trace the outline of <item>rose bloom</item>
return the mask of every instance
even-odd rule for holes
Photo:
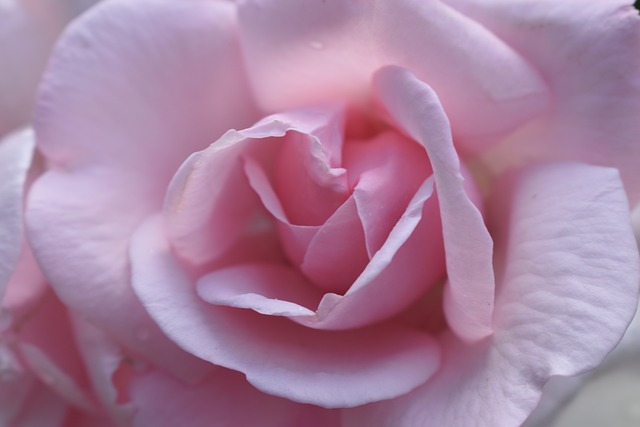
[[[533,411],[550,376],[572,376],[596,367],[620,340],[636,309],[640,269],[627,203],[639,201],[638,146],[640,99],[638,15],[628,2],[476,0],[420,1],[255,0],[237,1],[108,0],[77,20],[61,39],[43,79],[35,115],[36,143],[46,169],[29,190],[27,216],[28,239],[45,276],[72,314],[75,335],[99,403],[118,424],[141,426],[519,426]]]
[[[34,148],[32,132],[24,131],[13,134],[0,142],[0,210],[2,216],[0,231],[3,239],[0,245],[0,425],[10,427],[105,427],[111,424],[94,393],[78,347],[72,324],[73,320],[66,308],[56,297],[41,273],[23,236],[23,217],[24,191],[42,169],[36,161],[32,166]]]

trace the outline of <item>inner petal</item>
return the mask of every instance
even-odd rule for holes
[[[388,131],[368,140],[352,141],[345,145],[345,164],[359,215],[364,230],[368,255],[372,257],[382,246],[420,186],[431,173],[430,162],[424,150],[414,142],[403,137],[396,132]]]
[[[308,284],[305,278],[288,266],[280,264],[260,263],[245,264],[217,270],[202,277],[197,283],[197,292],[202,299],[210,303],[254,310],[262,314],[285,316],[307,316],[315,314],[311,310],[317,307],[321,297],[321,293]]]
[[[248,158],[245,162],[245,172],[251,185],[262,201],[265,207],[275,217],[283,249],[291,263],[295,266],[315,285],[324,291],[344,294],[364,269],[369,261],[364,242],[364,234],[357,211],[355,200],[352,196],[344,203],[320,226],[307,226],[292,224],[285,212],[280,199],[273,188],[264,168],[256,162]]]
[[[291,132],[279,141],[281,145],[280,154],[275,164],[274,179],[274,188],[291,223],[301,225],[319,225],[325,222],[342,204],[349,196],[349,189],[345,170],[330,164],[330,151],[340,151],[340,146],[335,149],[325,148],[320,139],[306,135]]]
[[[370,261],[365,246],[365,237],[358,213],[355,200],[352,196],[336,211],[318,231],[310,242],[300,269],[315,285],[328,292],[343,294],[349,289],[365,268]]]

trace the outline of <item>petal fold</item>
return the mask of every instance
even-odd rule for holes
[[[46,275],[62,300],[83,317],[107,331],[124,344],[184,378],[196,379],[208,369],[206,364],[188,355],[167,340],[145,312],[131,290],[127,251],[133,230],[143,218],[161,208],[167,184],[177,168],[190,153],[203,148],[230,127],[243,125],[253,120],[255,111],[245,80],[235,33],[235,5],[229,2],[191,1],[187,4],[163,0],[124,1],[115,0],[102,2],[75,21],[61,39],[44,76],[35,115],[37,143],[51,169],[32,187],[27,221],[33,250]]]
[[[358,103],[368,103],[370,77],[381,65],[394,64],[409,68],[421,79],[429,83],[442,97],[442,102],[450,113],[455,133],[476,139],[510,131],[544,109],[548,101],[548,92],[545,84],[536,71],[513,49],[485,28],[441,1],[394,0],[323,2],[308,0],[250,0],[239,5],[241,39],[250,77],[258,101],[268,112],[289,109],[310,102],[323,102],[340,100]]]
[[[168,426],[211,427],[213,422],[217,426],[306,427],[335,427],[339,425],[339,413],[309,405],[304,405],[267,395],[252,387],[241,374],[225,369],[219,369],[202,383],[195,386],[187,386],[168,376],[155,372],[137,376],[131,381],[131,405],[136,409],[132,423],[133,427]]]
[[[637,165],[640,149],[637,136],[640,132],[640,76],[637,72],[640,67],[640,18],[632,0],[593,1],[585,0],[568,0],[560,3],[553,0],[445,0],[445,2],[483,25],[523,55],[548,83],[553,100],[547,112],[528,126],[502,142],[486,158],[496,171],[503,171],[513,166],[532,161],[578,161],[619,168],[632,203],[640,202],[640,169]]]
[[[24,130],[8,136],[0,142],[0,234],[2,238],[0,242],[0,302],[3,298],[10,278],[13,274],[19,259],[23,244],[23,221],[24,195],[26,191],[27,174],[31,165],[35,145],[32,131]]]
[[[465,190],[458,156],[454,147],[448,119],[434,91],[406,70],[392,66],[381,69],[375,76],[374,84],[381,102],[401,129],[425,147],[433,169],[440,207],[446,256],[448,283],[445,289],[445,311],[450,327],[460,336],[469,341],[482,339],[492,332],[492,322],[495,280],[492,265],[492,253],[493,243],[480,212],[472,202]]]
[[[401,395],[423,383],[436,371],[439,364],[439,350],[434,340],[428,335],[393,324],[352,331],[316,331],[277,317],[265,317],[253,312],[208,304],[197,296],[195,285],[174,257],[163,234],[162,218],[156,217],[142,225],[134,239],[131,251],[134,289],[150,314],[165,332],[182,347],[197,356],[212,363],[243,372],[248,381],[263,392],[303,403],[309,403],[329,408],[350,407]],[[381,385],[371,388],[371,383]]]
[[[499,264],[503,266],[496,304],[494,335],[472,345],[465,344],[450,333],[442,337],[443,365],[434,378],[416,390],[392,401],[378,403],[346,411],[344,427],[368,426],[379,427],[426,425],[468,425],[487,427],[520,425],[538,404],[544,384],[553,376],[571,376],[595,368],[618,343],[635,312],[638,295],[640,260],[629,222],[627,200],[618,174],[615,170],[579,164],[560,163],[529,168],[514,176],[503,177],[504,186],[496,190],[491,218],[497,227]]]

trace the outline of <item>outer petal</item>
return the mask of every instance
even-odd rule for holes
[[[20,415],[12,421],[11,427],[65,427],[65,420],[68,408],[66,403],[45,386],[40,385],[35,387],[32,394],[21,411]]]
[[[65,308],[50,291],[40,302],[37,308],[19,326],[19,341],[17,346],[24,361],[33,375],[55,392],[66,402],[84,410],[90,411],[95,409],[91,394],[89,390],[87,378],[71,332],[71,327]]]
[[[130,384],[131,405],[136,409],[132,424],[135,427],[169,427],[181,425],[192,427],[210,427],[214,425],[221,427],[251,426],[270,427],[340,427],[339,410],[332,411],[309,405],[303,405],[264,394],[251,386],[241,374],[224,369],[219,369],[204,382],[196,386],[186,386],[167,376],[156,372],[134,377]]]
[[[168,427],[182,425],[190,427],[209,426],[280,426],[339,427],[338,413],[306,405],[302,405],[263,394],[250,385],[241,374],[224,369],[219,369],[197,384],[187,384],[157,370],[132,356],[123,354],[121,349],[100,331],[76,319],[75,324],[79,337],[79,341],[90,367],[92,379],[105,406],[111,410],[114,420],[113,425]]]
[[[439,362],[439,352],[433,340],[429,335],[406,329],[399,325],[378,326],[374,328],[340,332],[315,331],[280,318],[269,318],[247,311],[214,306],[203,301],[197,296],[194,285],[172,254],[163,234],[161,218],[153,218],[141,227],[135,237],[131,251],[135,290],[149,312],[167,334],[183,347],[199,357],[212,363],[243,372],[249,382],[264,392],[304,403],[311,403],[326,407],[351,407],[378,400],[392,398],[405,393],[427,380],[437,369]]]
[[[4,342],[0,343],[0,425],[9,425],[13,420],[19,416],[22,409],[27,403],[30,397],[34,392],[35,388],[39,386],[38,382],[25,368],[18,355],[11,346]]]
[[[628,209],[623,189],[615,171],[578,164],[557,164],[530,169],[511,181],[513,186],[497,193],[497,205],[502,208],[494,218],[504,239],[504,274],[496,305],[495,335],[468,348],[450,336],[445,338],[444,365],[434,379],[405,397],[352,411],[346,425],[359,426],[469,425],[490,427],[520,425],[537,404],[543,384],[553,375],[574,375],[597,366],[619,341],[635,310],[640,270],[638,254],[628,222]]]
[[[29,246],[25,239],[23,243],[22,251],[14,272],[7,287],[6,292],[0,304],[0,310],[3,312],[0,315],[0,330],[13,324],[19,324],[32,315],[34,310],[38,310],[38,306],[44,296],[50,288],[30,250]]]
[[[142,362],[128,354],[101,330],[77,317],[71,317],[78,348],[88,373],[92,388],[102,407],[115,425],[128,426],[132,415],[132,409],[122,397],[127,395],[127,390],[123,388],[123,384],[117,383],[115,376],[119,368],[123,365],[129,366],[133,369],[145,369],[145,362]]]
[[[352,0],[336,2],[309,0],[251,0],[240,4],[241,36],[251,79],[261,105],[271,111],[289,109],[305,103],[341,99],[364,101],[368,95],[370,77],[377,68],[387,64],[398,64],[412,69],[418,77],[427,81],[442,95],[443,104],[450,113],[456,133],[476,136],[500,133],[512,129],[543,109],[547,99],[545,85],[534,70],[512,49],[484,28],[440,1],[391,0],[363,1]]]
[[[639,246],[640,246],[640,203],[638,203],[635,207],[632,212],[632,223],[634,230],[635,235]]]
[[[445,307],[448,323],[457,334],[467,340],[481,339],[491,333],[491,322],[494,298],[494,276],[492,266],[492,240],[483,222],[481,214],[471,201],[465,190],[458,157],[453,144],[449,123],[435,93],[425,84],[416,79],[410,72],[397,67],[386,67],[376,74],[375,85],[382,103],[402,129],[425,147],[432,165],[440,206],[449,283],[445,289]]]
[[[127,249],[133,229],[150,211],[160,208],[167,183],[187,154],[205,146],[230,126],[241,125],[252,117],[253,107],[248,98],[238,51],[233,37],[235,5],[227,2],[192,1],[185,3],[160,0],[126,1],[110,0],[93,9],[73,24],[60,43],[44,79],[36,117],[38,144],[53,169],[34,185],[31,195],[29,219],[30,235],[35,254],[62,300],[83,316],[115,336],[129,347],[147,355],[157,363],[187,377],[197,376],[203,367],[195,358],[188,357],[165,338],[138,303],[129,285]]]
[[[0,142],[0,236],[3,236],[0,240],[0,301],[2,301],[8,282],[14,271],[23,245],[23,198],[28,171],[31,164],[34,148],[33,133],[27,130],[13,134]]]
[[[640,156],[638,137],[640,131],[640,74],[640,19],[637,10],[632,7],[632,0],[593,1],[585,0],[568,0],[560,2],[552,0],[445,0],[470,17],[479,21],[523,55],[538,69],[550,86],[554,100],[548,115],[505,141],[488,159],[496,170],[503,170],[515,163],[540,159],[574,160],[620,168],[625,185],[633,203],[640,201],[640,170],[637,160]]]

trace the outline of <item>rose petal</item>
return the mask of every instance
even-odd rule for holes
[[[133,379],[131,386],[131,395],[132,405],[136,410],[132,425],[136,427],[161,426],[170,426],[209,427],[213,424],[221,426],[246,426],[279,427],[287,426],[332,427],[339,425],[339,412],[324,409],[309,405],[302,405],[264,394],[252,387],[241,374],[225,369],[219,369],[205,381],[195,386],[188,387],[172,378],[155,372]]]
[[[12,323],[20,323],[25,316],[29,316],[32,310],[37,308],[37,306],[49,288],[49,287],[32,253],[26,240],[22,244],[22,251],[14,272],[9,281],[4,297],[0,303],[0,310],[2,310],[2,314],[0,314],[0,330],[2,329],[3,315]]]
[[[23,359],[33,374],[68,403],[87,411],[95,410],[95,406],[88,385],[88,380],[74,342],[68,317],[65,308],[50,291],[40,302],[37,308],[20,326],[18,348]]]
[[[633,210],[631,214],[632,223],[637,241],[639,246],[640,246],[640,203],[638,203]]]
[[[425,84],[416,79],[409,71],[396,67],[385,67],[376,74],[375,85],[382,102],[397,123],[410,135],[425,146],[432,165],[440,206],[446,255],[448,282],[445,292],[445,311],[450,327],[465,340],[478,340],[492,333],[492,320],[494,297],[494,276],[492,268],[492,240],[483,222],[482,216],[465,191],[458,157],[453,144],[448,121],[435,93]]]
[[[403,192],[395,191],[390,199],[372,206],[374,198],[380,196],[378,192],[381,178],[373,172],[362,175],[367,163],[375,162],[380,144],[388,144],[413,159],[389,164],[404,168],[413,161],[419,171],[418,176],[430,170],[427,164],[420,164],[427,159],[413,153],[409,140],[404,142],[409,148],[394,145],[404,143],[384,134],[379,139],[366,142],[366,147],[377,154],[355,157],[359,152],[347,148],[347,158],[351,180],[359,180],[353,200],[360,201],[359,220],[347,211],[351,202],[350,198],[322,227],[302,226],[291,224],[263,168],[249,158],[245,163],[245,170],[251,186],[257,193],[266,209],[278,220],[278,229],[281,243],[290,260],[301,267],[302,271],[316,284],[328,284],[321,288],[332,291],[328,286],[343,282],[344,288],[336,290],[341,293],[349,289],[344,296],[333,294],[326,295],[317,312],[310,316],[301,314],[304,309],[316,308],[310,305],[294,307],[287,315],[297,311],[299,315],[291,318],[297,322],[316,329],[346,329],[358,327],[387,318],[402,309],[443,274],[441,237],[439,215],[434,210],[435,202],[425,203],[431,194],[431,184],[426,185],[409,205],[401,218],[394,218],[394,212],[403,209]],[[371,237],[380,240],[387,239],[381,251],[368,263],[361,236],[362,228],[359,222],[366,223]],[[406,178],[404,196],[415,192],[410,181],[418,179],[414,170],[403,174],[394,174],[394,179],[402,175]],[[258,301],[253,295],[251,304],[245,299],[244,306],[265,312],[266,306],[275,303],[267,299]],[[392,225],[361,218],[368,214],[362,209],[374,209]],[[415,253],[423,254],[424,262],[415,264]],[[295,293],[285,300],[295,302]],[[388,229],[398,222],[390,235]],[[283,311],[275,310],[282,316]],[[238,291],[236,297],[244,292]],[[348,273],[345,280],[344,271]],[[361,250],[360,256],[355,255]]]
[[[347,415],[345,426],[468,425],[492,427],[500,425],[520,425],[538,403],[544,383],[553,375],[574,375],[596,367],[619,341],[636,308],[640,269],[637,249],[629,226],[627,201],[619,177],[614,170],[578,164],[555,164],[528,169],[518,176],[504,179],[509,183],[496,192],[496,207],[501,208],[493,218],[499,226],[505,268],[496,304],[495,335],[470,347],[449,336],[444,339],[443,366],[432,380],[406,396],[354,410]]]
[[[0,301],[2,301],[10,278],[14,273],[23,245],[23,196],[29,168],[31,164],[34,149],[33,132],[26,130],[11,135],[0,142],[0,219],[0,234],[2,238],[0,242]]]
[[[366,267],[369,261],[366,249],[364,232],[357,210],[355,199],[351,196],[319,229],[310,241],[300,267],[301,272],[310,279],[313,284],[326,291],[342,294],[348,290]]]
[[[172,254],[163,234],[162,219],[157,217],[142,225],[134,239],[131,250],[134,289],[149,312],[167,334],[184,348],[201,358],[215,364],[243,372],[249,382],[264,392],[302,403],[310,403],[325,407],[351,407],[378,400],[392,398],[405,393],[427,380],[437,369],[439,358],[438,348],[430,336],[392,325],[360,330],[328,333],[309,329],[280,318],[263,316],[247,311],[214,306],[203,301],[197,296],[193,284]]]
[[[561,163],[529,169],[513,185],[511,204],[511,223],[505,255],[504,282],[496,304],[501,306],[495,317],[495,328],[501,330],[504,348],[515,355],[533,355],[537,349],[534,339],[530,345],[515,342],[533,337],[543,337],[546,331],[558,331],[558,336],[544,344],[549,359],[547,369],[552,375],[572,375],[597,366],[605,355],[617,344],[636,310],[638,289],[637,277],[640,272],[638,252],[629,222],[628,205],[618,172],[612,169],[569,163]]]
[[[249,308],[263,314],[283,316],[306,316],[315,314],[311,310],[318,306],[321,295],[306,279],[293,269],[285,265],[262,263],[264,264],[244,264],[214,271],[200,278],[197,283],[197,293],[203,300],[215,304],[241,308]]]
[[[411,199],[421,184],[432,172],[428,158],[420,146],[394,132],[385,132],[370,140],[356,142],[352,141],[345,146],[345,167],[354,188],[353,193],[366,238],[367,251],[370,259],[381,248]]]
[[[276,225],[282,246],[289,259],[315,286],[327,292],[345,293],[367,265],[369,260],[365,245],[365,239],[354,196],[350,197],[330,215],[323,224],[318,226],[308,225],[298,225],[290,221],[264,170],[258,163],[249,159],[245,163],[245,172],[252,188],[260,198],[266,209],[278,220]],[[303,199],[300,203],[308,203]]]
[[[327,129],[338,133],[334,138],[337,143],[331,144],[326,141],[327,131],[323,137],[311,138],[309,136],[290,133],[280,142],[281,147],[274,168],[273,179],[274,187],[284,208],[290,223],[298,225],[322,225],[341,206],[350,195],[346,174],[339,161],[342,153],[342,147],[343,137],[341,133],[343,126],[334,126],[338,129]],[[327,154],[327,148],[332,148],[332,152]],[[331,163],[331,156],[337,159]]]
[[[308,326],[319,329],[342,329],[355,328],[386,319],[405,308],[438,279],[444,274],[444,264],[440,221],[437,212],[437,204],[432,196],[433,180],[429,179],[424,182],[391,232],[387,240],[345,295],[327,294],[322,299],[314,317],[293,319]]]
[[[135,366],[135,359],[128,355],[101,330],[81,319],[76,316],[71,316],[72,323],[78,348],[85,366],[94,392],[102,407],[115,425],[128,425],[132,414],[132,406],[126,403],[118,400],[121,394],[126,394],[127,390],[122,390],[114,380],[114,376],[119,367],[126,361]],[[137,362],[143,367],[143,362]]]
[[[242,158],[255,158],[268,157],[279,148],[268,138],[285,136],[289,131],[307,135],[319,145],[320,135],[334,134],[341,130],[344,112],[342,107],[334,106],[305,108],[265,118],[250,128],[240,131],[231,130],[203,151],[195,153],[183,164],[175,175],[168,189],[164,212],[167,232],[173,248],[180,257],[196,265],[202,265],[219,257],[243,236],[252,223],[265,222],[260,216],[260,202],[247,182],[242,165]],[[213,188],[211,182],[217,183]]]
[[[192,1],[187,4],[168,1],[130,1],[109,0],[94,8],[73,24],[62,39],[45,76],[36,113],[38,144],[52,169],[34,185],[30,200],[29,227],[34,252],[55,289],[64,302],[90,321],[104,328],[128,346],[183,377],[196,378],[206,370],[206,365],[185,354],[164,337],[141,307],[130,288],[128,273],[127,250],[133,229],[148,214],[161,208],[166,185],[187,154],[204,147],[230,126],[242,125],[253,119],[254,109],[248,95],[234,34],[236,6],[229,2]]]
[[[633,203],[640,201],[640,171],[637,160],[640,156],[638,137],[640,133],[640,80],[640,18],[632,0],[597,1],[571,0],[559,2],[552,0],[486,0],[446,0],[452,6],[481,23],[523,55],[543,76],[549,85],[554,97],[552,108],[546,116],[504,142],[489,158],[495,170],[500,171],[523,162],[548,159],[579,161],[619,168]],[[548,46],[555,46],[552,52]]]
[[[368,95],[370,78],[375,70],[386,64],[396,64],[412,68],[421,79],[427,79],[442,96],[443,103],[450,114],[456,133],[472,136],[485,136],[510,130],[544,108],[547,100],[545,85],[536,72],[511,48],[484,28],[443,3],[437,1],[381,0],[370,2],[345,1],[341,2],[251,0],[240,4],[241,38],[251,80],[259,102],[269,111],[283,110],[311,102],[343,100],[361,101]]]
[[[68,408],[66,403],[58,396],[46,387],[42,385],[38,385],[34,390],[26,404],[22,409],[21,413],[11,424],[12,427],[65,427],[65,419],[67,415]]]
[[[19,355],[14,351],[13,347],[2,341],[0,348],[0,425],[11,425],[13,420],[18,417],[23,407],[27,405],[30,398],[36,388],[40,386],[38,382],[28,371],[20,360]]]
[[[360,327],[388,318],[407,306],[422,292],[444,274],[444,264],[440,221],[435,198],[430,199],[433,189],[433,180],[429,179],[420,187],[382,246],[365,266],[344,295],[326,294],[319,304],[311,304],[312,297],[303,298],[307,303],[297,307],[290,313],[278,313],[278,315],[291,315],[292,320],[315,329],[346,329]],[[250,181],[270,212],[281,222],[280,236],[287,253],[305,252],[321,228],[287,224],[281,207],[270,186],[264,185],[268,179],[262,176],[263,172],[251,162],[247,162],[246,169]],[[245,308],[251,308],[265,314],[265,307],[275,303],[267,299],[258,301],[253,297],[252,304],[244,300]],[[293,303],[300,298],[300,291],[293,291],[287,298],[287,292],[283,288],[278,292],[279,298]],[[350,249],[350,244],[336,250],[331,256],[342,254],[345,248]],[[316,312],[303,314],[303,309],[317,309]],[[257,292],[263,285],[255,283],[253,289]],[[420,254],[421,262],[416,263],[416,254]],[[233,294],[237,297],[244,292],[239,290]],[[334,251],[330,244],[325,250]],[[347,256],[338,263],[351,259]]]

